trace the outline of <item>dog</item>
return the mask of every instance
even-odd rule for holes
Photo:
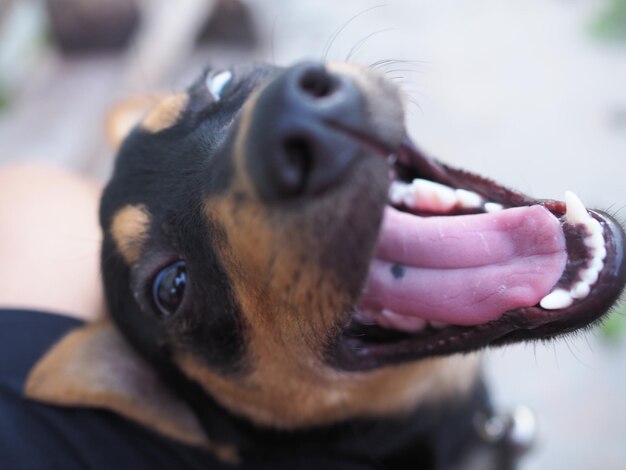
[[[587,210],[572,192],[562,201],[534,199],[477,175],[450,167],[427,156],[408,138],[404,123],[404,97],[399,89],[367,68],[338,63],[303,62],[287,68],[257,64],[207,71],[185,92],[168,95],[142,117],[121,143],[112,177],[102,196],[100,219],[104,235],[100,261],[109,317],[70,332],[39,361],[29,375],[25,394],[32,399],[61,406],[105,408],[186,446],[203,449],[206,468],[265,468],[514,469],[518,453],[506,433],[489,434],[484,427],[494,415],[480,368],[480,349],[518,342],[550,339],[597,323],[619,297],[626,280],[623,230],[608,214]]]

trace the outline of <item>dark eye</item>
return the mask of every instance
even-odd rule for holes
[[[213,97],[215,101],[219,101],[221,99],[224,92],[227,88],[232,79],[232,73],[227,70],[214,73],[209,73],[206,79],[206,87]]]
[[[164,316],[169,316],[174,314],[177,310],[182,302],[187,284],[187,278],[186,265],[184,261],[179,261],[166,267],[159,272],[155,278],[152,288],[152,293],[154,302],[160,312]]]

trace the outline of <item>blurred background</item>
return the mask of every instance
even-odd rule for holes
[[[588,206],[608,209],[623,221],[626,215],[626,0],[387,0],[387,4],[363,0],[0,0],[0,164],[18,161],[39,161],[79,171],[105,181],[114,159],[105,136],[107,114],[119,100],[156,91],[181,89],[209,63],[220,67],[245,60],[260,60],[286,64],[305,58],[344,60],[375,66],[402,87],[410,98],[408,124],[411,135],[426,151],[450,163],[480,172],[535,196],[559,198],[567,188],[577,193]],[[545,345],[524,345],[491,351],[486,356],[487,375],[494,388],[496,402],[503,411],[521,403],[534,410],[539,421],[539,439],[534,452],[524,460],[524,470],[626,469],[626,322],[619,308],[601,328]]]

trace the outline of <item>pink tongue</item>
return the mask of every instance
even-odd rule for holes
[[[452,324],[469,325],[481,324],[496,319],[509,310],[536,305],[555,285],[563,273],[567,259],[565,239],[558,220],[540,205],[511,209],[489,214],[424,218],[404,213],[390,207],[386,208],[377,254],[371,265],[369,277],[361,304],[361,309],[373,311],[388,310],[400,315]]]

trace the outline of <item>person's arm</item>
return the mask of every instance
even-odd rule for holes
[[[89,321],[95,319],[103,310],[103,298],[99,273],[100,231],[97,219],[98,205],[101,188],[99,184],[79,175],[38,165],[0,166],[0,308],[34,309],[52,313],[58,313]]]

